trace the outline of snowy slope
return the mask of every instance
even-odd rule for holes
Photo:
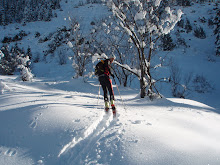
[[[194,92],[190,93],[187,97],[193,100],[198,101],[219,109],[220,105],[219,98],[220,88],[219,83],[220,85],[219,71],[218,73],[219,68],[220,58],[215,56],[215,47],[214,40],[215,42],[215,37],[213,33],[213,27],[208,26],[208,20],[212,18],[215,12],[213,3],[197,4],[196,3],[190,7],[182,7],[183,14],[182,18],[186,23],[186,17],[190,22],[192,27],[192,31],[186,34],[186,30],[177,26],[175,28],[171,33],[173,40],[174,44],[177,44],[177,38],[176,34],[177,30],[181,31],[183,32],[178,33],[181,38],[185,40],[187,47],[181,46],[177,46],[173,51],[163,52],[158,52],[158,54],[161,54],[166,57],[165,59],[165,67],[161,68],[160,73],[161,77],[166,76],[167,73],[170,67],[166,67],[166,64],[170,62],[169,59],[172,59],[173,63],[180,69],[179,75],[183,81],[188,74],[193,79],[197,76],[205,77],[206,81],[214,88],[208,92],[202,93],[198,93]],[[201,39],[194,37],[194,29],[197,27],[202,27],[206,34],[206,39]],[[168,86],[164,85],[161,89],[162,94],[167,97],[172,97],[172,95],[167,92]],[[205,18],[206,22],[202,23],[199,18]],[[196,84],[191,84],[192,86]],[[169,72],[168,75],[169,78]]]
[[[188,47],[186,48],[180,46],[169,52],[158,51],[157,55],[162,57],[166,56],[164,64],[166,65],[161,68],[153,75],[156,80],[163,77],[170,77],[169,67],[168,65],[171,57],[181,70],[181,75],[182,79],[190,73],[193,80],[196,76],[203,76],[214,87],[213,91],[203,94],[199,94],[193,91],[187,98],[201,102],[214,107],[218,109],[220,106],[219,98],[220,88],[220,83],[219,72],[218,74],[220,59],[215,57],[214,46],[215,37],[213,34],[213,28],[208,26],[208,19],[213,17],[215,12],[213,3],[209,4],[195,4],[190,7],[180,7],[184,14],[183,17],[189,19],[193,28],[201,26],[206,31],[206,39],[198,39],[193,34],[193,30],[189,33],[180,33],[181,37],[184,38]],[[32,63],[32,72],[37,77],[52,77],[56,80],[65,80],[75,75],[72,65],[72,60],[67,61],[67,65],[63,66],[59,65],[57,52],[56,51],[54,57],[48,56],[45,64],[44,53],[48,48],[49,41],[41,43],[38,42],[39,38],[35,38],[35,33],[38,32],[41,34],[40,38],[46,37],[51,33],[53,33],[64,26],[69,27],[73,18],[77,18],[80,24],[83,33],[88,34],[92,27],[91,22],[97,20],[101,20],[110,14],[111,14],[107,7],[101,4],[86,4],[86,0],[83,1],[84,5],[79,6],[79,0],[69,0],[67,1],[61,1],[61,6],[62,10],[56,10],[57,18],[53,18],[51,22],[35,22],[29,23],[25,26],[18,24],[11,24],[5,27],[0,26],[0,31],[4,31],[0,35],[0,41],[6,36],[13,37],[20,32],[19,31],[24,30],[28,35],[22,40],[17,42],[18,46],[26,51],[28,47],[30,47],[33,55],[33,59],[38,55],[40,55],[40,63]],[[158,90],[166,97],[172,97],[171,90],[171,86],[167,84],[163,84]],[[176,42],[175,33],[178,29],[177,25],[171,33],[174,42]],[[131,87],[139,88],[138,80],[135,80]],[[199,18],[206,17],[206,23],[200,23]],[[152,66],[160,64],[158,61],[152,61]],[[68,50],[67,56],[72,56],[73,52]],[[68,47],[66,44],[62,48]],[[94,67],[91,65],[90,69]],[[15,43],[11,43],[13,46]],[[94,70],[88,70],[89,72]],[[1,42],[0,46],[2,46]]]
[[[196,165],[207,164],[219,165],[220,161],[220,114],[213,108],[204,104],[195,101],[184,99],[163,99],[152,102],[145,99],[140,99],[137,95],[137,91],[130,89],[120,88],[125,105],[125,107],[122,103],[116,89],[114,89],[116,94],[116,103],[118,110],[118,118],[114,120],[111,112],[106,115],[103,110],[102,96],[98,99],[97,95],[98,87],[97,82],[93,82],[85,83],[81,80],[70,80],[69,83],[60,81],[54,82],[49,79],[42,80],[38,79],[31,83],[26,83],[16,80],[15,77],[0,76],[1,82],[5,84],[9,90],[5,90],[0,99],[0,161],[2,165],[33,164],[57,165],[63,164],[67,165],[74,164],[118,164],[122,165],[151,164],[153,165],[158,164],[162,165],[179,164],[185,165],[192,164]],[[79,87],[75,91],[75,82]],[[85,94],[84,90],[90,91]]]
[[[118,111],[118,119],[113,119],[112,114],[105,114],[103,110],[103,97],[98,98],[99,85],[96,78],[92,79],[85,83],[83,79],[71,79],[74,74],[70,59],[67,65],[58,65],[56,59],[52,59],[47,63],[42,61],[33,65],[33,71],[36,76],[33,82],[22,82],[15,76],[0,76],[0,165],[28,165],[32,164],[57,165],[79,165],[83,164],[124,165],[187,165],[191,164],[196,165],[206,164],[215,165],[220,165],[220,97],[219,58],[214,57],[214,37],[211,29],[205,24],[201,24],[207,33],[207,38],[203,40],[195,38],[192,32],[188,34],[182,32],[182,36],[190,46],[186,49],[180,47],[169,53],[169,57],[172,57],[181,69],[181,76],[191,72],[195,75],[204,75],[214,86],[214,90],[207,93],[194,93],[187,99],[172,98],[170,92],[170,86],[161,86],[161,93],[166,97],[152,102],[146,99],[140,99],[138,95],[139,90],[131,88],[119,88],[124,101],[124,105],[115,86],[116,104]],[[70,25],[69,17],[75,16],[80,19],[81,26],[85,33],[89,32],[91,21],[105,17],[109,12],[106,7],[99,4],[91,4],[77,7],[78,0],[70,0],[66,3],[61,1],[62,11],[57,11],[58,17],[49,22],[38,22],[28,23],[25,27],[18,24],[11,24],[4,28],[0,27],[0,40],[7,36],[13,36],[21,30],[25,30],[29,35],[17,43],[26,49],[30,45],[33,54],[40,53],[43,57],[43,51],[47,49],[47,43],[39,43],[35,36],[35,32],[40,32],[42,37],[54,32],[61,27]],[[191,7],[181,9],[194,25],[199,24],[198,17],[207,16],[207,11],[212,10],[213,6],[196,5]],[[161,67],[163,76],[169,73],[169,68]],[[162,55],[168,52],[158,52]],[[132,86],[139,87],[139,83]],[[211,57],[214,61],[208,61]]]
[[[28,45],[31,49],[33,54],[38,53],[43,54],[43,51],[45,51],[48,45],[48,43],[40,43],[38,42],[38,38],[35,38],[35,33],[38,32],[41,34],[41,37],[45,37],[52,33],[56,32],[58,29],[64,27],[64,26],[69,27],[74,19],[75,19],[80,22],[80,27],[81,29],[85,34],[90,32],[92,26],[90,24],[92,21],[99,20],[108,16],[109,12],[106,6],[104,6],[101,4],[86,4],[82,6],[79,6],[77,2],[80,0],[68,0],[66,4],[65,1],[61,1],[61,9],[63,10],[56,10],[55,13],[57,13],[57,17],[53,18],[50,22],[45,22],[41,21],[33,22],[28,23],[24,26],[21,24],[16,23],[7,25],[6,27],[0,26],[0,31],[1,31],[5,32],[0,34],[0,40],[2,41],[5,36],[12,37],[13,37],[17,34],[22,30],[26,32],[28,36],[23,38],[22,40],[17,42],[20,47],[24,47],[26,50],[28,47]],[[2,46],[2,43],[0,43],[0,46]]]

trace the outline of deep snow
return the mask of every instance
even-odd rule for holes
[[[0,99],[0,123],[1,127],[0,132],[0,161],[2,165],[11,164],[54,164],[119,164],[123,165],[150,164],[181,164],[185,165],[190,164],[198,165],[203,164],[211,164],[216,165],[220,163],[220,114],[214,108],[192,100],[172,98],[156,100],[152,102],[146,99],[140,99],[136,91],[132,89],[120,88],[120,91],[125,104],[123,105],[115,87],[118,116],[115,120],[111,113],[105,114],[103,108],[102,97],[98,98],[97,92],[99,87],[96,81],[84,83],[82,79],[75,80],[73,79],[68,82],[57,81],[52,83],[50,79],[35,79],[33,83],[28,82],[24,83],[10,76],[0,76],[2,85],[1,90],[5,89]],[[78,90],[74,90],[77,83]],[[91,92],[85,93],[86,90]]]
[[[15,76],[0,76],[0,165],[7,165],[34,164],[57,165],[100,164],[139,165],[177,165],[198,165],[205,164],[220,165],[220,111],[219,94],[220,90],[219,65],[220,60],[214,56],[214,37],[211,29],[204,24],[208,37],[204,40],[195,38],[192,33],[182,34],[190,48],[177,48],[169,54],[180,67],[183,75],[190,72],[205,76],[215,87],[213,91],[203,94],[194,93],[187,99],[172,98],[168,87],[162,85],[160,89],[165,98],[153,101],[138,98],[139,89],[119,87],[123,102],[114,84],[118,117],[114,120],[111,113],[105,114],[103,110],[103,96],[98,97],[99,86],[96,78],[90,79],[86,82],[81,78],[72,80],[74,73],[70,62],[66,65],[58,65],[56,60],[34,64],[33,71],[36,76],[32,82],[22,82]],[[34,55],[38,50],[41,54],[47,47],[47,43],[43,44],[38,43],[34,36],[34,32],[38,31],[44,36],[60,27],[69,25],[68,17],[74,14],[82,18],[82,27],[88,32],[91,20],[98,19],[107,15],[109,11],[101,5],[86,5],[76,9],[73,4],[77,1],[72,0],[67,3],[62,2],[64,11],[58,11],[58,17],[49,22],[35,22],[22,26],[18,24],[11,24],[4,28],[0,27],[1,32],[0,37],[1,41],[5,35],[12,36],[22,29],[30,33],[25,39],[18,43],[27,49],[30,44]],[[208,10],[214,8],[209,5],[196,5],[192,7],[182,9],[186,16],[197,25],[199,16],[206,16]],[[162,67],[162,74],[168,74],[167,68]],[[211,58],[216,62],[211,62],[206,59]],[[133,87],[140,86],[134,83]]]

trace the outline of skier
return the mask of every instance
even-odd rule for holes
[[[111,71],[111,65],[113,61],[114,61],[116,57],[113,55],[112,55],[108,58],[110,59],[102,60],[96,65],[95,74],[98,75],[100,84],[101,84],[103,91],[104,95],[105,111],[108,112],[109,108],[109,103],[108,92],[109,92],[110,98],[110,102],[112,109],[113,115],[115,118],[116,114],[116,110],[114,102],[115,101],[113,88],[112,86],[112,82],[110,78],[111,75],[113,79],[114,77],[114,76]]]

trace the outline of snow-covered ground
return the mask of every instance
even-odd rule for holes
[[[182,8],[185,17],[189,19],[194,27],[198,24],[204,28],[207,36],[206,40],[195,38],[193,33],[180,33],[190,47],[185,48],[181,47],[175,49],[168,54],[180,68],[182,77],[190,72],[192,77],[196,75],[204,76],[214,87],[212,91],[205,93],[193,93],[186,99],[171,98],[170,85],[161,85],[160,92],[166,97],[153,101],[139,98],[139,91],[135,88],[127,88],[119,87],[121,98],[114,84],[114,89],[116,97],[117,118],[113,119],[111,112],[105,114],[103,108],[103,99],[102,94],[98,97],[99,86],[96,78],[89,79],[86,83],[82,78],[72,79],[74,71],[71,65],[71,60],[65,65],[59,65],[56,58],[46,63],[42,61],[34,64],[32,70],[35,75],[33,82],[23,82],[16,76],[0,76],[0,165],[29,165],[33,164],[40,165],[95,165],[99,164],[106,165],[204,165],[220,165],[220,159],[220,80],[218,72],[220,68],[220,59],[214,56],[214,37],[211,28],[204,24],[199,23],[198,18],[204,16],[208,19],[207,13],[213,13],[213,6],[196,4],[191,7]],[[58,17],[49,22],[37,22],[29,23],[25,26],[18,24],[11,24],[5,27],[0,27],[0,41],[6,36],[15,36],[21,29],[30,34],[17,44],[26,49],[30,45],[33,55],[37,53],[43,56],[43,51],[47,49],[48,43],[39,43],[35,36],[35,32],[40,32],[42,37],[54,32],[61,27],[70,25],[69,17],[74,16],[80,19],[81,27],[85,33],[89,32],[91,21],[104,18],[109,12],[106,7],[100,4],[89,4],[77,7],[77,0],[70,0],[66,3],[61,0],[62,11],[57,11]],[[159,74],[167,76],[169,72],[167,67],[162,67]],[[168,52],[158,52],[162,55]],[[174,37],[176,28],[172,33]],[[138,87],[139,83],[132,85]]]
[[[140,99],[135,90],[128,88],[119,88],[125,104],[123,104],[115,86],[116,102],[118,117],[114,119],[110,111],[108,114],[104,114],[102,97],[98,98],[98,93],[99,87],[96,81],[92,81],[84,83],[83,79],[74,79],[67,81],[52,81],[49,79],[35,79],[34,82],[22,82],[15,77],[7,76],[0,76],[1,83],[0,114],[0,164],[4,165],[33,164],[58,165],[98,164],[142,165],[146,164],[153,165],[157,164],[164,165],[179,164],[186,165],[190,164],[197,165],[205,164],[216,165],[220,164],[220,112],[213,108],[202,103],[190,100],[173,98],[161,99],[152,102],[146,99]]]

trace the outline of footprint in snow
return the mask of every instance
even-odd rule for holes
[[[32,129],[33,128],[36,128],[37,124],[37,122],[35,121],[30,125]]]
[[[173,108],[172,108],[167,111],[173,111]]]
[[[134,121],[129,121],[133,124],[141,124],[143,122],[141,120],[138,120]]]
[[[146,123],[146,124],[146,125],[151,126],[152,124],[148,122],[147,123],[145,122],[147,121],[139,120],[131,121],[131,120],[129,121],[133,124],[139,124]]]
[[[9,156],[13,156],[16,155],[17,151],[15,150],[10,149],[6,151],[5,154],[5,155]]]
[[[32,120],[29,125],[31,128],[36,128],[37,124],[38,123],[34,120]]]
[[[35,117],[34,118],[34,119],[29,122],[29,126],[32,128],[36,128],[37,124],[38,117],[42,115],[42,113],[40,113]]]
[[[80,119],[76,119],[76,120],[73,121],[75,122],[80,122]]]
[[[145,124],[151,126],[153,124],[150,123]]]

